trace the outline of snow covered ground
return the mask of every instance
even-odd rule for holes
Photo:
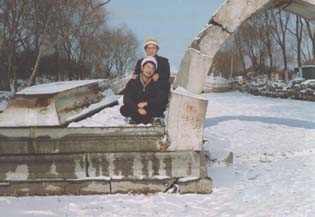
[[[207,195],[178,195],[160,194],[147,196],[143,195],[116,195],[94,196],[79,196],[15,198],[5,197],[0,198],[0,210],[1,216],[19,217],[23,216],[71,216],[75,217],[88,216],[164,216],[205,216],[240,217],[245,216],[252,217],[287,216],[298,217],[315,216],[315,103],[302,101],[270,98],[235,92],[225,93],[205,94],[209,101],[205,132],[205,136],[209,141],[206,147],[211,153],[211,158],[221,160],[229,152],[234,152],[234,163],[228,166],[218,161],[213,162],[209,168],[209,174],[214,180],[214,193]]]

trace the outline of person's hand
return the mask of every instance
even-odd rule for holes
[[[143,108],[149,105],[148,104],[147,102],[141,102],[137,105],[139,109],[140,108]]]
[[[139,114],[143,116],[147,115],[147,111],[145,109],[141,108],[139,108],[138,111]]]
[[[133,80],[137,79],[138,75],[139,74],[133,74],[131,79],[133,79]]]
[[[159,74],[157,73],[155,73],[152,78],[153,80],[154,81],[160,80],[159,79]]]

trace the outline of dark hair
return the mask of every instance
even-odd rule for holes
[[[143,65],[143,67],[149,63],[153,64],[156,70],[157,67],[156,64],[152,61],[146,61]]]

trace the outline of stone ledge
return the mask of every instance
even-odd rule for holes
[[[13,196],[17,197],[22,196],[37,196],[72,195],[93,195],[116,194],[150,194],[168,192],[168,193],[193,194],[208,194],[212,192],[212,182],[211,178],[197,178],[186,177],[186,181],[179,179],[165,178],[160,179],[156,178],[144,179],[119,179],[115,178],[93,179],[64,180],[60,179],[52,180],[39,180],[17,181],[12,181],[0,182],[0,196]]]
[[[80,153],[100,153],[123,152],[157,152],[167,148],[167,141],[165,138],[165,129],[162,127],[112,127],[108,128],[0,128],[0,156],[7,155],[19,155],[42,154],[60,154],[65,153],[69,154]],[[166,144],[162,144],[165,139]]]
[[[176,152],[135,152],[113,153],[92,153],[78,154],[24,155],[18,155],[0,156],[0,181],[17,180],[15,181],[41,179],[85,179],[91,177],[113,177],[132,178],[143,177],[147,179],[153,177],[169,177],[173,178],[188,177],[192,176],[197,177],[206,177],[207,165],[204,152],[184,151]]]

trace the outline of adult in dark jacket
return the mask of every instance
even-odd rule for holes
[[[144,58],[141,64],[142,73],[136,78],[129,81],[125,89],[124,94],[124,100],[123,98],[124,105],[120,109],[120,111],[123,116],[131,118],[137,125],[141,123],[146,124],[151,123],[153,118],[158,117],[162,117],[167,105],[168,99],[168,92],[161,89],[161,81],[153,81],[153,77],[158,66],[157,60],[153,57],[149,56],[149,57]]]
[[[159,46],[158,42],[156,39],[152,38],[148,38],[145,43],[144,48],[147,55],[147,56],[151,56],[155,58],[159,67],[156,69],[156,73],[153,77],[154,82],[155,81],[160,80],[162,88],[165,90],[169,91],[170,86],[169,82],[170,76],[170,65],[168,59],[164,57],[160,56],[158,56]],[[134,73],[133,79],[137,78],[140,74],[142,72],[141,67],[141,63],[143,59],[144,58],[140,58],[137,62]]]

